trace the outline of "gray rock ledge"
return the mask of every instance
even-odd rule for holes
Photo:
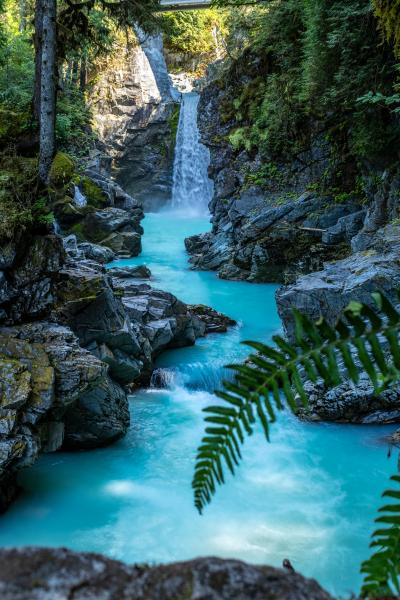
[[[225,560],[213,557],[201,558],[195,560],[152,567],[141,565],[129,566],[96,554],[78,553],[65,549],[28,548],[0,550],[0,595],[3,600],[186,600],[332,600],[331,596],[321,588],[316,581],[304,578],[299,574],[267,566],[253,566],[237,560]]]

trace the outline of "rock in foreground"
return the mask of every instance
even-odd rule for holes
[[[224,560],[216,558],[202,558],[191,561],[153,567],[141,566],[128,566],[96,554],[77,553],[64,549],[23,548],[14,550],[1,550],[0,555],[0,595],[3,600],[79,600],[180,600],[330,600],[331,596],[313,580],[307,579],[298,574],[266,566],[254,566],[235,560]]]

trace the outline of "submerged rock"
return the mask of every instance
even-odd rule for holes
[[[225,560],[217,558],[200,558],[195,560],[150,567],[142,565],[129,566],[97,554],[79,553],[64,549],[29,548],[0,550],[0,593],[3,600],[67,600],[74,597],[89,600],[177,600],[183,598],[189,600],[332,600],[331,596],[319,586],[317,582],[285,569],[252,565],[236,560]]]

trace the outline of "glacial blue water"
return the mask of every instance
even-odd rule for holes
[[[96,551],[130,562],[163,562],[210,554],[278,565],[287,557],[301,573],[316,578],[333,593],[346,595],[360,585],[359,564],[368,554],[368,540],[381,493],[396,465],[396,459],[387,459],[387,449],[381,440],[390,428],[301,423],[286,413],[282,414],[272,433],[272,443],[268,445],[258,432],[245,445],[244,463],[235,479],[230,478],[201,517],[194,510],[190,486],[196,448],[203,432],[201,408],[214,401],[209,392],[218,381],[223,363],[240,359],[247,351],[237,343],[245,338],[268,339],[280,326],[274,301],[275,286],[221,281],[214,273],[189,271],[183,244],[183,237],[208,229],[207,219],[185,219],[173,214],[158,214],[145,217],[144,253],[136,259],[120,260],[118,264],[147,264],[152,270],[155,286],[171,291],[187,302],[203,302],[239,320],[239,325],[227,334],[207,336],[194,347],[171,351],[161,356],[158,367],[175,370],[175,389],[150,389],[141,391],[130,397],[132,425],[126,438],[108,448],[87,452],[51,454],[43,457],[19,478],[25,491],[0,521],[0,546],[32,544],[70,547],[77,550]]]

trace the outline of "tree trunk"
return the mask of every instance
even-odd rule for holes
[[[23,33],[26,29],[27,19],[27,5],[26,0],[19,0],[19,31]]]
[[[76,86],[78,82],[79,70],[79,64],[77,59],[74,59],[72,63],[71,76],[71,84],[75,86]]]
[[[41,65],[40,111],[39,117],[40,129],[39,174],[40,181],[44,184],[48,184],[49,173],[55,150],[55,129],[56,105],[56,0],[42,0],[43,6],[42,54]]]
[[[42,53],[43,19],[43,0],[36,0],[35,7],[35,15],[34,24],[35,32],[34,37],[35,59],[35,81],[33,105],[34,119],[38,124],[40,120],[40,107],[41,85],[41,75]]]
[[[83,56],[81,60],[80,69],[80,79],[79,83],[80,91],[83,93],[86,87],[87,71],[86,58]]]

